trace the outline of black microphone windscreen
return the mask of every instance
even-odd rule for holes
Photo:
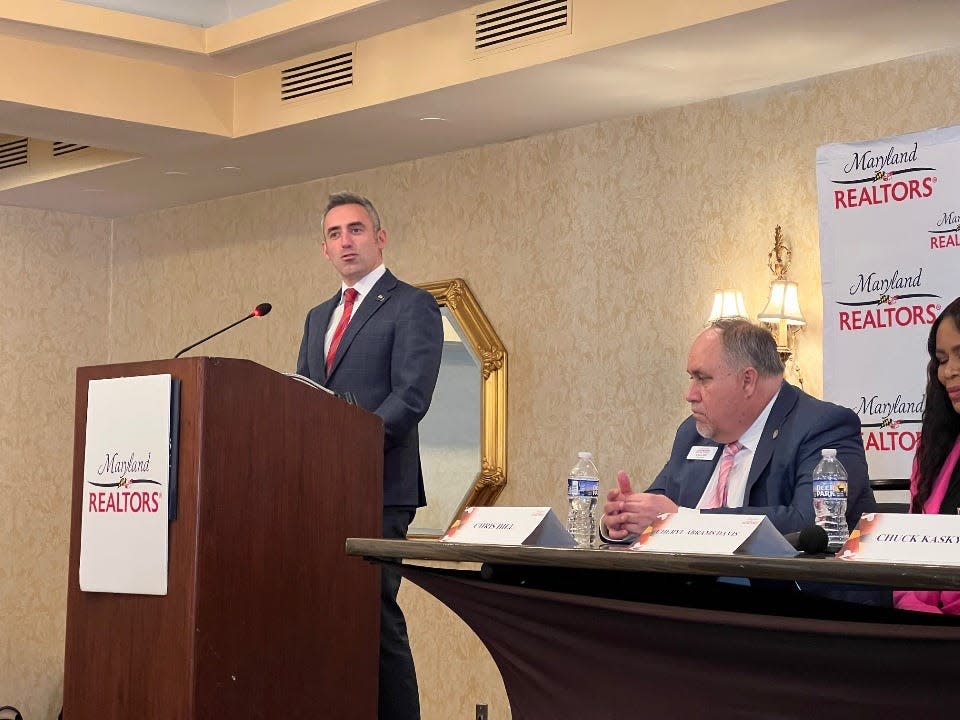
[[[824,528],[818,525],[814,525],[803,529],[800,533],[797,545],[797,549],[808,553],[817,554],[826,553],[828,549],[829,541],[828,535]]]
[[[253,314],[258,317],[262,317],[269,313],[272,309],[272,304],[264,302],[258,305],[254,308]]]

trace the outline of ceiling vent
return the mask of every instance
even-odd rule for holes
[[[16,139],[11,141],[0,143],[0,170],[3,170],[22,165],[28,164],[28,138],[25,137]]]
[[[570,22],[569,11],[569,0],[520,0],[476,14],[475,39],[475,51],[484,51],[533,39],[537,39],[546,34],[558,34],[563,30],[569,31]]]
[[[61,141],[54,141],[52,153],[54,157],[66,155],[75,152],[87,149],[91,146],[82,145]]]
[[[348,51],[282,70],[281,75],[281,101],[292,100],[353,85],[353,51]]]

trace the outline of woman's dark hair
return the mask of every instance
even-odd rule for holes
[[[927,346],[930,357],[927,368],[927,379],[921,436],[917,454],[918,474],[916,491],[911,504],[912,513],[920,513],[931,493],[934,482],[960,433],[960,416],[954,408],[946,391],[938,377],[939,362],[936,356],[936,335],[944,317],[950,317],[960,330],[960,296],[945,308],[931,326]]]

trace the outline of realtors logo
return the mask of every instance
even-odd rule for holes
[[[120,452],[106,453],[105,462],[97,468],[97,476],[104,478],[103,482],[88,481],[88,484],[105,490],[88,490],[87,495],[87,511],[93,513],[113,513],[138,512],[155,513],[160,510],[161,491],[153,490],[128,490],[134,485],[151,485],[162,486],[161,482],[145,477],[131,477],[131,474],[146,475],[150,473],[151,458],[149,451],[144,458],[140,458],[132,451],[125,460],[120,459]]]
[[[889,276],[883,276],[874,271],[867,274],[859,273],[857,281],[849,286],[849,295],[853,297],[873,296],[868,298],[846,301],[837,301],[838,305],[851,308],[875,307],[869,309],[839,310],[838,317],[840,331],[858,331],[932,324],[941,310],[941,304],[930,302],[919,302],[920,298],[940,298],[939,295],[927,293],[893,293],[897,290],[922,289],[922,266],[915,275],[898,269]]]
[[[945,211],[937,222],[937,229],[929,230],[930,239],[929,240],[931,250],[936,250],[960,247],[960,214],[954,211]]]
[[[834,210],[848,209],[932,197],[938,177],[927,174],[917,178],[917,174],[934,172],[936,168],[916,165],[919,145],[915,142],[911,150],[899,150],[892,145],[884,156],[870,150],[854,152],[851,160],[843,168],[844,175],[856,174],[855,178],[830,181],[835,185],[848,186],[834,191]],[[896,169],[890,169],[899,165],[909,165]],[[914,177],[894,178],[913,174]]]
[[[900,393],[893,399],[881,398],[878,394],[871,397],[862,396],[857,404],[852,408],[863,419],[873,419],[873,422],[861,422],[861,434],[866,451],[889,452],[901,451],[913,452],[919,442],[920,431],[901,426],[920,426],[925,400],[922,396],[919,401],[908,401]]]

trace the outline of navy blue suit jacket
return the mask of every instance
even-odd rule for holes
[[[834,448],[848,475],[847,521],[851,531],[863,513],[876,511],[876,503],[870,487],[859,418],[852,410],[814,398],[784,381],[765,425],[750,468],[743,507],[710,509],[702,512],[766,515],[781,533],[797,532],[815,523],[811,477],[824,448]],[[722,454],[718,450],[712,461],[688,460],[687,456],[692,446],[718,446],[716,442],[703,438],[698,432],[692,415],[682,423],[677,432],[670,458],[647,491],[668,496],[680,506],[694,508],[700,499]]]
[[[418,424],[429,408],[438,375],[442,351],[443,335],[439,306],[430,293],[402,282],[387,270],[364,298],[351,319],[342,338],[329,376],[325,366],[324,341],[333,311],[340,302],[340,291],[325,302],[308,311],[296,371],[338,393],[352,393],[360,406],[375,413],[383,420],[385,437],[384,458],[384,505],[418,507],[426,504],[419,451]]]

